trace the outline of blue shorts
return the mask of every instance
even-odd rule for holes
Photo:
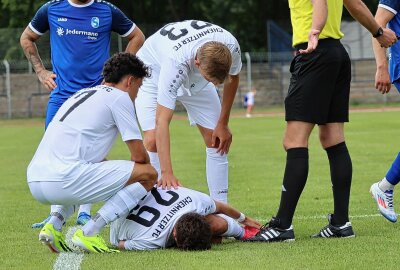
[[[47,107],[46,118],[45,124],[45,128],[46,130],[49,124],[52,120],[59,109],[62,105],[68,98],[52,97],[50,96]]]

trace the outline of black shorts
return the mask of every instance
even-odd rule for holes
[[[309,54],[297,54],[292,61],[290,68],[291,76],[290,83],[285,103],[286,121],[299,121],[312,123],[321,125],[328,123],[338,123],[348,122],[349,99],[351,76],[351,63],[348,54],[339,40],[331,39],[323,39],[319,41],[317,49]],[[296,50],[307,48],[307,43],[296,46]]]

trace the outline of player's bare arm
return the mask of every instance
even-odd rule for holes
[[[261,224],[257,221],[250,217],[246,216],[242,213],[233,207],[225,203],[219,201],[215,201],[216,207],[216,213],[219,213],[224,214],[236,220],[240,223],[246,226],[248,226],[256,228],[260,228]]]
[[[387,28],[382,28],[375,20],[372,14],[366,5],[360,0],[344,0],[344,5],[354,19],[355,19],[367,29],[373,36],[377,36],[376,38],[380,45],[386,48],[391,46],[397,42],[397,38],[395,33],[391,30]]]
[[[46,89],[50,91],[56,88],[56,84],[54,80],[56,76],[53,72],[46,70],[39,55],[35,42],[41,36],[35,33],[28,27],[26,27],[20,38],[20,43],[25,55],[30,63],[31,63],[40,81]]]
[[[125,50],[125,52],[130,52],[128,53],[136,54],[137,52],[142,46],[145,40],[145,37],[143,33],[140,29],[140,28],[136,26],[134,30],[127,36],[127,38],[129,41]]]
[[[150,163],[150,160],[147,152],[141,140],[128,140],[130,141],[126,141],[126,143],[129,149],[131,156],[131,160],[135,162],[135,163],[148,164]]]
[[[218,147],[217,152],[222,155],[228,153],[232,140],[232,134],[228,126],[229,121],[230,113],[232,106],[240,80],[239,75],[229,75],[224,83],[223,96],[222,102],[221,113],[218,123],[213,132],[212,137],[212,147]]]
[[[169,127],[173,114],[173,110],[167,108],[157,103],[156,116],[156,143],[158,155],[160,160],[161,172],[161,178],[158,183],[158,186],[162,186],[163,190],[164,188],[171,189],[171,187],[177,188],[181,185],[178,179],[174,176],[172,166],[170,150],[170,134]]]
[[[310,53],[315,50],[318,45],[318,42],[319,36],[321,32],[325,25],[328,14],[328,10],[327,1],[325,0],[313,0],[312,2],[313,6],[313,10],[312,25],[309,35],[308,45],[307,49],[303,50],[299,50],[300,54]]]
[[[389,92],[391,88],[391,81],[388,69],[388,63],[386,55],[386,48],[383,48],[374,37],[372,40],[374,55],[375,55],[376,63],[375,87],[382,95]],[[376,12],[375,19],[381,27],[385,27],[390,20],[396,15],[384,8],[378,7],[377,14]]]

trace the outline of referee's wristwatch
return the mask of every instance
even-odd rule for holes
[[[377,38],[383,35],[384,32],[383,31],[382,27],[379,27],[379,29],[377,31],[373,36],[375,38]]]

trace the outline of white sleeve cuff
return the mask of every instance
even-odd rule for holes
[[[129,31],[124,34],[120,36],[122,37],[126,37],[131,34],[136,27],[136,24],[131,25],[133,26],[128,30]]]
[[[379,4],[378,8],[379,7],[383,8],[391,12],[396,15],[397,13],[397,11],[389,6],[383,4]]]
[[[36,30],[30,22],[29,25],[28,25],[31,30],[38,35],[40,35],[40,36],[44,34],[44,33],[39,32],[37,29]]]

